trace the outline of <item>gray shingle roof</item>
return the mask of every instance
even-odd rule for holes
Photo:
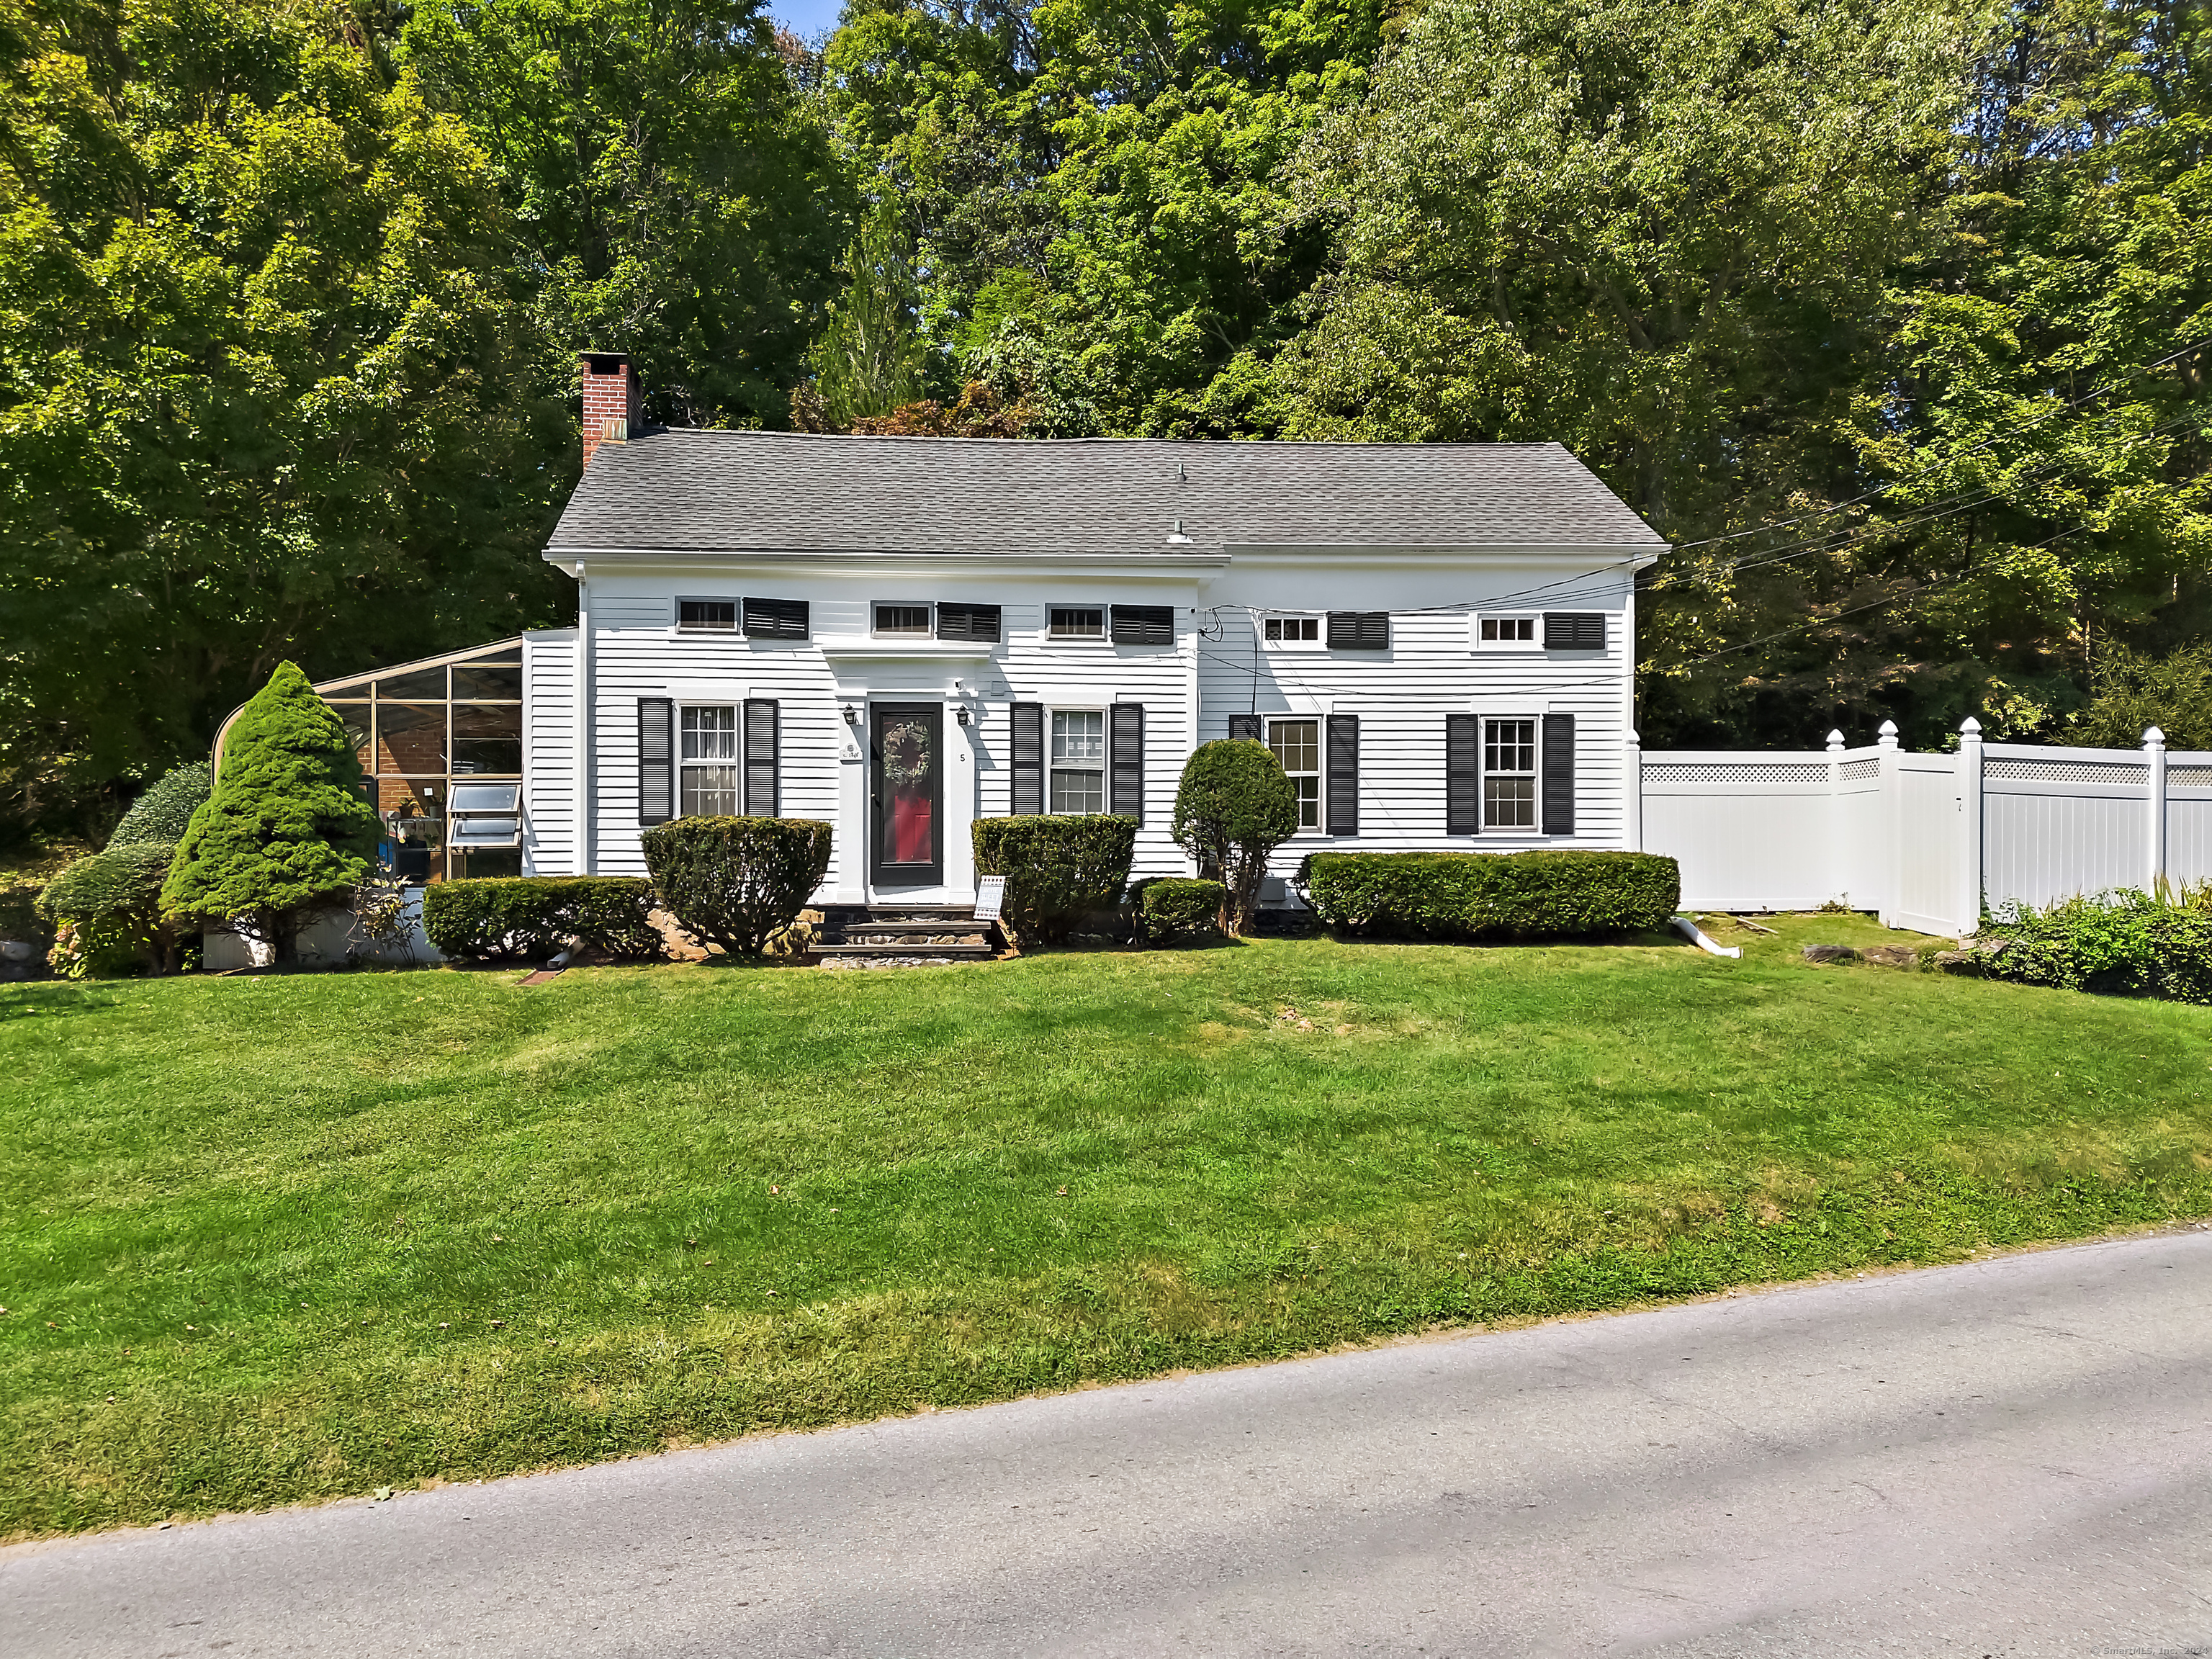
[[[1553,443],[1437,445],[1189,441],[1139,440],[1025,441],[844,437],[738,431],[666,430],[601,447],[563,513],[550,546],[560,552],[630,550],[1096,554],[1166,552],[1177,519],[1196,551],[1237,546],[1596,546],[1658,550],[1666,544],[1564,447]]]

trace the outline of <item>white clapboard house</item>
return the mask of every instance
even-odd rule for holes
[[[1633,577],[1665,544],[1571,453],[1555,444],[1449,445],[867,438],[646,428],[626,360],[599,354],[584,360],[586,468],[544,556],[577,584],[577,623],[481,650],[362,675],[325,689],[354,724],[397,850],[422,878],[507,872],[643,873],[642,830],[686,813],[790,815],[830,821],[836,846],[821,903],[963,905],[975,895],[969,825],[983,815],[1114,812],[1139,817],[1137,874],[1187,872],[1169,830],[1180,771],[1196,744],[1236,735],[1269,744],[1299,790],[1302,824],[1277,870],[1316,850],[1614,848],[1630,844],[1623,762],[1632,711]]]

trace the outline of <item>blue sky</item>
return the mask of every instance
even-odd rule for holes
[[[809,38],[835,27],[841,7],[839,0],[773,0],[767,9],[771,16],[803,37]]]

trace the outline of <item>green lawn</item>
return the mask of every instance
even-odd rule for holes
[[[429,971],[1,988],[0,1535],[20,1537],[481,1474],[1296,1352],[1447,1322],[1538,1316],[2212,1213],[2212,1012],[1797,960],[1799,942],[1894,938],[1856,918],[1794,918],[1734,963],[1676,945],[1486,950],[1285,940],[1182,954],[1059,954],[993,966],[862,974],[694,967],[584,969],[526,991],[514,973]]]

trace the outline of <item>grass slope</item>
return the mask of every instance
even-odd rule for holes
[[[580,970],[526,992],[512,973],[432,972],[19,988],[1,994],[0,1535],[20,1537],[481,1474],[1295,1352],[1431,1325],[1588,1309],[2212,1212],[2211,1012],[1796,961],[1799,941],[1877,937],[1863,921],[1792,920],[1735,963],[1672,945],[1488,950],[1279,941],[1182,954],[1050,956],[995,967],[848,975],[702,968]]]

